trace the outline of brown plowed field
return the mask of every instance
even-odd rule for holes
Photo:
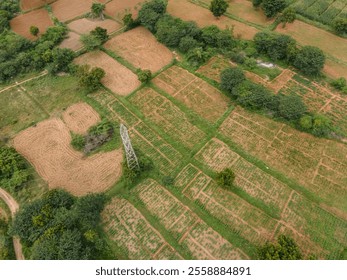
[[[79,64],[88,64],[94,67],[99,67],[103,69],[106,73],[105,77],[102,79],[102,83],[109,88],[114,92],[121,95],[127,95],[133,91],[141,85],[136,75],[127,68],[103,52],[98,51],[96,52],[90,52],[83,55],[77,58],[75,62]]]
[[[167,10],[169,14],[187,21],[195,21],[200,27],[204,27],[210,25],[215,25],[222,29],[226,29],[228,27],[234,27],[234,35],[248,40],[252,39],[259,30],[253,27],[247,25],[238,21],[222,16],[218,19],[215,18],[209,10],[201,7],[192,3],[188,2],[188,0],[170,0],[168,6]]]
[[[89,12],[94,1],[92,0],[59,0],[57,1],[51,5],[53,14],[61,21],[64,22],[75,18]]]
[[[68,34],[68,38],[65,39],[60,45],[61,48],[68,48],[74,51],[76,51],[82,48],[83,46],[82,42],[80,40],[80,35],[74,32],[69,32]]]
[[[104,46],[118,54],[126,60],[133,64],[135,67],[143,69],[148,69],[154,72],[158,71],[166,65],[170,63],[173,58],[173,55],[170,50],[163,45],[158,42],[151,32],[143,27],[138,27],[113,38],[107,42]]]
[[[141,4],[145,2],[145,0],[125,0],[127,1],[121,0],[114,0],[106,4],[105,12],[108,16],[115,17],[121,20],[127,11],[128,12],[132,13],[134,19],[135,18],[136,18],[140,9]]]
[[[10,21],[10,26],[13,31],[22,36],[32,40],[36,38],[36,37],[30,34],[30,28],[31,26],[35,26],[39,28],[40,33],[38,34],[43,34],[49,26],[53,26],[53,24],[49,16],[48,12],[44,9],[40,9],[24,14],[22,14],[14,18]]]
[[[122,25],[115,21],[109,19],[101,20],[94,20],[83,18],[74,21],[68,24],[69,29],[70,29],[80,34],[84,34],[88,33],[93,30],[97,27],[100,27],[106,29],[109,34],[114,32],[118,30],[122,27]]]
[[[35,126],[29,128],[23,131],[16,136],[13,141],[14,146],[18,152],[22,154],[35,168],[39,175],[48,182],[49,188],[62,188],[70,192],[75,195],[84,195],[88,193],[102,192],[111,186],[120,178],[121,174],[122,151],[120,150],[104,153],[100,153],[84,159],[83,154],[74,150],[70,145],[71,139],[69,130],[62,120],[58,118],[54,118],[39,123]]]
[[[37,8],[42,7],[47,4],[49,4],[57,0],[21,0],[20,2],[20,6],[23,11],[26,11]]]
[[[66,109],[62,115],[64,121],[67,127],[74,133],[83,134],[87,132],[89,128],[95,125],[100,122],[100,118],[98,114],[92,107],[85,103],[78,103],[73,105]]]

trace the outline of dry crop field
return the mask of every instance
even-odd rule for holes
[[[229,106],[228,98],[225,96],[215,88],[203,80],[190,73],[186,70],[176,66],[172,66],[172,67],[160,73],[153,81],[158,86],[201,116],[212,122],[217,121],[222,116]]]
[[[42,9],[38,9],[40,10],[35,10],[28,13],[19,15],[11,20],[10,22],[10,26],[13,31],[24,37],[32,40],[36,38],[36,37],[31,34],[30,31],[30,26],[35,26],[39,28],[40,34],[43,34],[49,26],[53,26],[53,22],[51,20],[47,11],[48,10]]]
[[[83,43],[80,40],[80,35],[74,32],[70,31],[67,35],[67,38],[63,40],[61,44],[59,46],[62,48],[68,48],[74,51],[78,51],[79,50],[83,47]]]
[[[45,6],[46,4],[50,4],[57,0],[21,0],[20,3],[21,10],[26,11],[34,9]]]
[[[240,37],[243,39],[251,40],[254,36],[259,30],[254,27],[250,26],[246,24],[229,18],[225,16],[221,16],[218,20],[213,16],[209,10],[189,2],[188,0],[170,0],[168,3],[168,13],[183,20],[196,22],[198,26],[203,27],[210,25],[215,25],[222,29],[233,28],[233,33],[236,37]]]
[[[171,62],[173,58],[173,55],[170,50],[163,45],[158,42],[152,33],[143,27],[138,27],[136,28],[121,34],[113,38],[103,45],[108,49],[120,56],[129,62],[137,68],[146,69],[156,72]]]
[[[141,85],[137,77],[137,75],[102,51],[96,51],[87,53],[77,58],[75,61],[77,64],[86,64],[90,65],[94,67],[99,67],[103,69],[106,73],[105,77],[101,80],[103,84],[114,92],[120,95],[127,95],[133,91]]]
[[[93,2],[93,0],[82,0],[84,1],[76,0],[58,0],[51,5],[54,16],[58,18],[59,20],[60,21],[65,22],[87,13],[90,12],[91,7]]]
[[[106,5],[105,12],[108,16],[112,17],[116,17],[118,20],[122,20],[123,16],[127,13],[132,13],[133,17],[136,18],[139,10],[140,10],[141,4],[145,2],[145,0],[126,0],[128,1],[120,0],[110,0]]]
[[[95,29],[96,27],[100,27],[106,29],[108,34],[110,34],[114,32],[119,30],[122,26],[121,24],[117,22],[110,19],[98,20],[99,19],[92,20],[94,19],[81,18],[83,19],[78,19],[68,24],[68,28],[73,31],[79,34],[86,34]]]

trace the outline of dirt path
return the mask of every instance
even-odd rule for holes
[[[0,197],[8,206],[11,212],[12,217],[13,219],[16,212],[19,208],[19,206],[18,204],[11,195],[4,190],[5,189],[0,188]],[[18,237],[13,237],[13,243],[16,256],[17,260],[24,260],[24,256],[22,252],[22,247],[20,241]]]
[[[48,73],[46,70],[44,71],[38,75],[23,81],[19,82],[14,82],[16,83],[12,85],[7,87],[0,90],[0,94],[1,93],[10,89],[16,87],[32,80],[35,79],[39,78],[48,74]]]

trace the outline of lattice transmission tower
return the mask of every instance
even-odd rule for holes
[[[135,169],[140,170],[138,160],[132,146],[129,135],[128,136],[128,131],[125,125],[121,124],[120,127],[120,133],[125,150],[128,168],[132,170]]]

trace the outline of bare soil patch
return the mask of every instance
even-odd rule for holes
[[[118,30],[122,27],[122,25],[115,21],[109,19],[101,20],[95,20],[83,18],[74,21],[68,24],[69,29],[70,29],[80,34],[84,34],[88,33],[93,30],[97,27],[99,27],[103,28],[107,30],[108,34],[112,33]]]
[[[85,103],[78,103],[71,106],[64,111],[62,115],[64,121],[68,128],[74,133],[83,134],[87,132],[89,128],[97,124],[101,120],[97,112],[89,105]]]
[[[61,21],[63,22],[67,21],[84,14],[90,12],[91,7],[93,2],[93,0],[59,0],[57,1],[51,5],[53,14]]]
[[[49,26],[53,26],[53,24],[49,16],[48,12],[44,9],[40,9],[24,14],[22,14],[14,18],[10,21],[10,26],[12,30],[18,34],[31,40],[35,40],[33,39],[37,38],[30,33],[30,28],[31,26],[35,26],[39,28],[40,33],[38,34],[43,34]]]
[[[43,7],[44,5],[49,4],[57,0],[21,0],[20,3],[21,10],[26,11],[33,9],[40,8],[38,7]]]
[[[102,192],[111,186],[120,178],[121,174],[122,151],[120,150],[104,153],[100,153],[87,158],[84,158],[82,153],[76,151],[70,146],[71,138],[69,130],[62,120],[57,118],[53,118],[39,123],[35,126],[27,129],[18,134],[13,141],[14,147],[33,165],[40,176],[48,182],[49,188],[62,188],[70,192],[75,195],[84,195],[88,193]]]
[[[80,35],[74,32],[70,32],[69,31],[68,36],[60,45],[61,48],[68,48],[74,51],[76,51],[82,48],[83,46],[82,42],[80,40]]]
[[[133,18],[136,18],[141,7],[141,4],[145,2],[145,0],[125,0],[127,1],[121,0],[114,0],[106,4],[105,13],[109,16],[114,17],[120,20],[121,20],[126,13],[131,13],[133,14]]]
[[[329,32],[303,22],[298,20],[291,24],[287,24],[284,29],[281,24],[277,27],[276,31],[286,34],[290,35],[297,40],[300,44],[305,45],[310,45],[318,47],[328,54],[347,62],[347,39],[342,38],[335,35]],[[343,73],[340,74],[342,77]]]
[[[218,19],[215,18],[209,10],[189,2],[186,0],[170,0],[168,6],[168,13],[174,16],[182,19],[188,21],[195,21],[200,27],[204,27],[210,25],[215,25],[222,29],[230,28],[233,27],[233,32],[235,36],[239,36],[244,39],[252,39],[259,30],[246,24],[240,22],[229,18],[224,16],[222,16]]]
[[[88,64],[94,67],[98,67],[103,68],[106,74],[102,81],[103,84],[114,92],[121,95],[127,95],[133,91],[141,85],[136,75],[127,68],[100,50],[95,52],[89,52],[79,57],[74,61],[78,64]]]
[[[115,52],[135,66],[135,67],[143,69],[148,69],[154,72],[158,71],[166,65],[170,63],[173,58],[173,55],[170,50],[163,45],[158,42],[151,32],[143,27],[138,27],[113,38],[106,43],[105,47]]]

